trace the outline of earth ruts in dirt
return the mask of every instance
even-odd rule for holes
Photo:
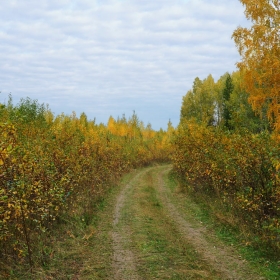
[[[248,279],[264,279],[252,270],[245,260],[240,257],[233,247],[223,244],[215,237],[214,233],[189,214],[187,208],[182,206],[174,197],[175,194],[171,191],[166,182],[171,166],[156,166],[137,171],[120,190],[116,197],[112,215],[112,229],[110,234],[111,242],[111,267],[110,278],[115,280],[136,279]]]

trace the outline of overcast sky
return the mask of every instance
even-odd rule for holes
[[[122,115],[131,116],[134,109],[140,120],[147,124],[149,121],[154,129],[165,128],[169,118],[176,127],[179,121],[182,97],[191,87],[195,76],[204,79],[211,73],[216,80],[227,71],[231,72],[236,69],[235,64],[240,58],[231,36],[237,25],[245,26],[247,22],[244,15],[244,9],[238,0],[39,0],[0,0],[0,102],[6,102],[10,92],[16,104],[20,98],[29,97],[43,103],[47,103],[55,114],[64,113],[69,114],[74,111],[78,114],[85,112],[89,118],[106,124],[110,114],[115,118]]]

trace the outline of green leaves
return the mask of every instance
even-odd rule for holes
[[[202,81],[198,78],[195,78],[192,90],[188,91],[186,95],[183,98],[180,117],[180,122],[193,119],[198,123],[206,125],[213,125],[214,122],[215,106],[214,79],[210,74],[206,79]]]

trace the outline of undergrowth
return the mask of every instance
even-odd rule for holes
[[[184,195],[186,200],[190,200],[197,205],[191,209],[193,215],[206,226],[214,231],[216,236],[228,245],[237,249],[241,257],[247,261],[268,279],[275,280],[280,278],[280,264],[279,253],[272,247],[268,246],[262,242],[262,240],[250,225],[239,216],[234,210],[234,209],[212,194],[195,191],[183,183],[180,183],[175,173],[171,171],[168,176],[169,184],[170,189],[174,192],[178,191],[178,185],[179,187],[179,192]]]

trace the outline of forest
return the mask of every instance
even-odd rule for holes
[[[279,236],[280,230],[280,199],[279,176],[280,164],[279,155],[280,101],[280,69],[279,26],[280,22],[279,1],[251,1],[244,0],[240,1],[245,7],[245,16],[253,23],[250,28],[237,27],[232,36],[242,59],[237,65],[239,71],[224,74],[216,83],[210,74],[205,80],[194,79],[193,87],[183,98],[180,121],[174,142],[175,153],[173,157],[174,167],[182,183],[187,185],[195,191],[208,193],[221,200],[240,217],[253,231],[258,233],[263,243],[270,244],[274,250],[279,252],[280,244]]]

